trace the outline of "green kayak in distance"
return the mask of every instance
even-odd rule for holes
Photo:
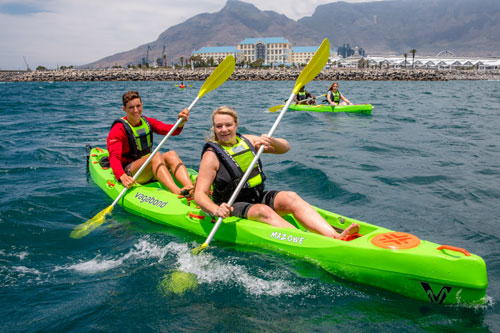
[[[359,234],[350,236],[344,240],[333,239],[306,231],[290,214],[283,217],[298,229],[278,228],[266,224],[234,217],[224,219],[214,239],[217,244],[230,243],[271,250],[305,260],[314,263],[339,278],[349,281],[379,288],[421,301],[439,304],[485,304],[488,283],[486,265],[482,258],[469,252],[464,249],[423,240],[409,233],[398,232],[347,217],[318,208],[314,208],[337,230],[343,229],[355,222],[360,225]],[[117,203],[127,211],[168,227],[181,229],[199,236],[205,240],[213,227],[215,220],[200,209],[192,200],[169,192],[157,181],[131,188]],[[95,148],[90,151],[89,162],[89,170],[92,179],[113,201],[125,187],[117,181],[107,163],[108,154],[107,150]],[[189,169],[192,180],[196,178],[196,171]]]
[[[301,111],[324,112],[347,112],[352,113],[371,114],[373,107],[371,104],[349,105],[340,105],[336,106],[320,104],[318,105],[291,104],[288,109],[294,111]]]

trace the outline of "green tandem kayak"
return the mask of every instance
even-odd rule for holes
[[[437,304],[485,304],[488,281],[485,263],[482,258],[463,249],[422,240],[411,234],[398,232],[316,208],[323,217],[337,229],[342,229],[354,222],[360,225],[359,234],[347,240],[336,240],[308,232],[290,216],[284,217],[298,229],[278,228],[262,223],[233,217],[224,220],[215,236],[214,241],[222,243],[230,243],[272,250],[315,263],[335,276],[346,280],[387,290],[414,299]],[[197,235],[205,239],[214,226],[212,217],[207,215],[192,201],[169,192],[158,181],[131,188],[117,203],[127,211],[168,227],[179,228]],[[101,159],[108,157],[108,151],[95,147],[89,154],[89,169],[92,179],[111,199],[115,199],[123,189],[123,185],[117,181],[110,168],[101,166]],[[193,179],[197,176],[195,170],[189,170]]]
[[[371,104],[349,105],[342,105],[334,106],[321,104],[317,105],[311,105],[291,104],[288,109],[292,111],[301,111],[324,112],[347,112],[352,113],[371,114],[373,107]]]

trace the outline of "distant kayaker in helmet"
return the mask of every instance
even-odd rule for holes
[[[314,208],[300,197],[297,193],[289,191],[264,191],[264,184],[265,178],[260,161],[256,163],[247,182],[236,199],[232,207],[227,203],[261,145],[265,146],[264,153],[283,154],[290,150],[290,145],[285,139],[251,135],[241,135],[237,133],[238,125],[238,115],[233,109],[226,106],[221,106],[212,113],[213,131],[213,139],[206,143],[203,149],[201,162],[194,192],[194,198],[196,202],[204,211],[213,216],[225,218],[229,216],[235,216],[265,223],[278,227],[293,228],[295,227],[280,216],[291,213],[304,227],[313,232],[332,238],[341,239],[348,235],[359,231],[359,224],[353,223],[342,232],[338,233]],[[212,199],[209,194],[213,185]]]
[[[184,83],[183,82],[182,80],[179,86],[179,88],[184,89],[185,87]]]
[[[328,89],[327,94],[327,99],[329,103],[333,106],[338,105],[345,105],[349,104],[350,105],[354,105],[349,100],[338,91],[338,84],[337,82],[333,82]]]
[[[125,186],[129,188],[135,183],[146,183],[153,178],[159,181],[171,191],[176,194],[187,193],[194,188],[186,168],[175,151],[171,150],[163,154],[157,153],[146,168],[141,173],[136,181],[132,178],[152,152],[153,140],[153,132],[162,135],[166,135],[174,125],[166,124],[153,118],[143,116],[143,102],[137,91],[129,91],[122,96],[123,110],[127,113],[125,117],[115,120],[108,135],[107,142],[110,164],[115,176]],[[189,117],[189,111],[187,107],[178,114],[178,118],[184,119],[172,135],[179,135],[182,131],[185,122]],[[172,175],[184,186],[180,189],[173,179]]]
[[[315,96],[310,93],[310,92],[305,90],[305,86],[302,86],[297,94],[295,95],[294,99],[294,103],[299,104],[311,105],[315,105]]]

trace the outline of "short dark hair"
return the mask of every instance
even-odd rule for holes
[[[129,91],[125,93],[124,93],[122,97],[123,106],[125,107],[127,104],[129,102],[134,99],[139,98],[141,101],[142,103],[142,100],[138,92],[136,91]]]

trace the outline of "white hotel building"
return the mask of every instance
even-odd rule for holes
[[[307,64],[319,46],[297,47],[293,47],[290,42],[282,37],[271,37],[267,38],[248,38],[241,41],[239,45],[235,47],[231,46],[211,47],[203,47],[196,51],[191,52],[193,56],[199,55],[205,61],[212,57],[216,61],[223,59],[228,55],[233,55],[238,63],[243,60],[248,63],[254,62],[260,59],[264,60],[263,64],[268,66],[284,64],[288,66],[293,64],[298,65],[303,64]],[[330,49],[330,57],[335,56],[334,52]]]

